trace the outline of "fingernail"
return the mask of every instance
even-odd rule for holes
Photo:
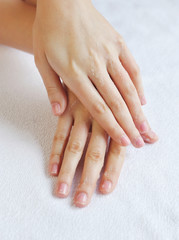
[[[65,183],[61,183],[58,188],[58,193],[64,195],[66,195],[68,190],[68,185]]]
[[[52,103],[51,106],[52,104],[52,110],[54,115],[59,115],[61,113],[61,109],[60,104],[56,103]]]
[[[151,143],[151,139],[145,136],[143,136],[143,140],[147,143]]]
[[[154,131],[153,133],[152,129],[148,134],[152,139],[156,139],[157,138],[158,140],[158,137]]]
[[[157,141],[158,139],[158,135],[157,137],[156,133],[151,130],[148,132],[146,132],[148,133],[142,136],[145,142],[149,143],[153,143]]]
[[[147,102],[145,96],[141,96],[140,98],[142,106],[143,104],[144,106]]]
[[[142,138],[143,137],[138,136],[140,137],[137,137],[134,141],[134,145],[139,148],[144,146],[145,144]]]
[[[146,121],[144,121],[140,126],[140,130],[139,128],[140,132],[140,133],[144,133],[148,131],[149,129],[148,125]]]
[[[126,135],[122,135],[121,137],[121,141],[122,145],[125,145],[126,146],[130,144],[130,140]]]
[[[57,175],[55,174],[58,174],[58,170],[59,164],[55,163],[54,162],[51,166],[51,172],[50,170],[51,174]]]
[[[85,204],[87,201],[87,194],[82,192],[78,194],[75,199],[77,199],[75,201],[81,204]]]
[[[112,185],[111,181],[105,180],[102,186],[100,187],[107,192],[109,192],[111,189]]]

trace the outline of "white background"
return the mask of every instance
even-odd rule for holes
[[[47,171],[48,160],[53,136],[56,126],[57,119],[52,116],[50,107],[45,90],[39,75],[34,65],[32,56],[27,54],[4,46],[0,46],[0,240],[79,240],[164,240],[179,240],[179,234],[179,97],[179,1],[175,0],[146,1],[138,0],[126,1],[108,0],[99,0],[94,3],[100,11],[123,36],[136,59],[141,69],[145,91],[148,103],[143,109],[153,128],[158,134],[160,139],[155,145],[147,145],[141,149],[136,149],[132,146],[128,147],[126,158],[117,187],[112,194],[105,196],[101,195],[96,191],[89,206],[80,210],[72,205],[72,197],[81,175],[82,166],[79,167],[73,184],[72,191],[67,199],[58,199],[52,195],[55,179],[48,176]]]

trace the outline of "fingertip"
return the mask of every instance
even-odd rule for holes
[[[48,171],[51,177],[52,176],[57,176],[59,172],[59,164],[57,163],[52,163],[48,165],[50,166],[49,167]]]
[[[69,187],[67,183],[61,182],[63,183],[57,183],[57,184],[54,191],[55,196],[61,198],[67,198],[68,196],[69,191]]]
[[[143,147],[145,144],[143,138],[140,136],[136,137],[135,140],[134,138],[132,143],[134,147],[139,148]]]
[[[81,208],[86,207],[89,203],[89,198],[87,194],[88,193],[83,192],[79,192],[81,193],[76,194],[73,200],[73,204],[77,207]]]
[[[142,105],[146,105],[147,103],[145,96],[144,95],[140,97],[141,106]]]
[[[65,111],[68,103],[67,96],[64,90],[65,89],[59,89],[57,93],[55,89],[53,93],[52,90],[50,93],[49,89],[47,92],[49,92],[48,95],[49,95],[49,99],[51,103],[52,111],[55,116],[59,116],[63,114]]]
[[[62,114],[62,109],[60,104],[56,102],[52,103],[51,102],[52,111],[55,116],[58,116]]]
[[[108,180],[104,180],[102,184],[101,183],[99,189],[102,194],[107,194],[111,193],[112,189],[112,182]]]
[[[159,138],[156,133],[151,130],[147,133],[146,134],[142,134],[142,136],[143,140],[147,143],[152,144],[158,141],[159,139]]]
[[[62,115],[65,111],[67,106],[67,100],[66,99],[62,99],[60,103],[56,102],[51,103],[52,111],[54,116],[58,116]]]

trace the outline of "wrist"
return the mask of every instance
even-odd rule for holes
[[[67,18],[66,17],[70,19],[74,16],[81,15],[79,14],[85,11],[85,10],[90,8],[93,7],[92,0],[37,0],[37,7],[36,12],[37,10],[37,15],[46,16],[50,14],[53,16],[53,15],[57,16],[58,15],[63,18]]]
[[[38,4],[43,5],[41,4],[48,6],[52,5],[53,4],[60,6],[62,7],[60,8],[69,8],[71,6],[75,6],[81,4],[92,4],[92,0],[37,0],[37,4],[40,5]]]

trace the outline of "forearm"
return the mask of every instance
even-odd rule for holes
[[[37,0],[21,0],[24,1],[29,4],[36,6],[36,4]]]
[[[22,1],[16,0],[0,0],[0,44],[2,44],[6,45],[32,53],[33,52],[32,39],[32,29],[35,16],[35,8],[29,5],[28,5]]]

